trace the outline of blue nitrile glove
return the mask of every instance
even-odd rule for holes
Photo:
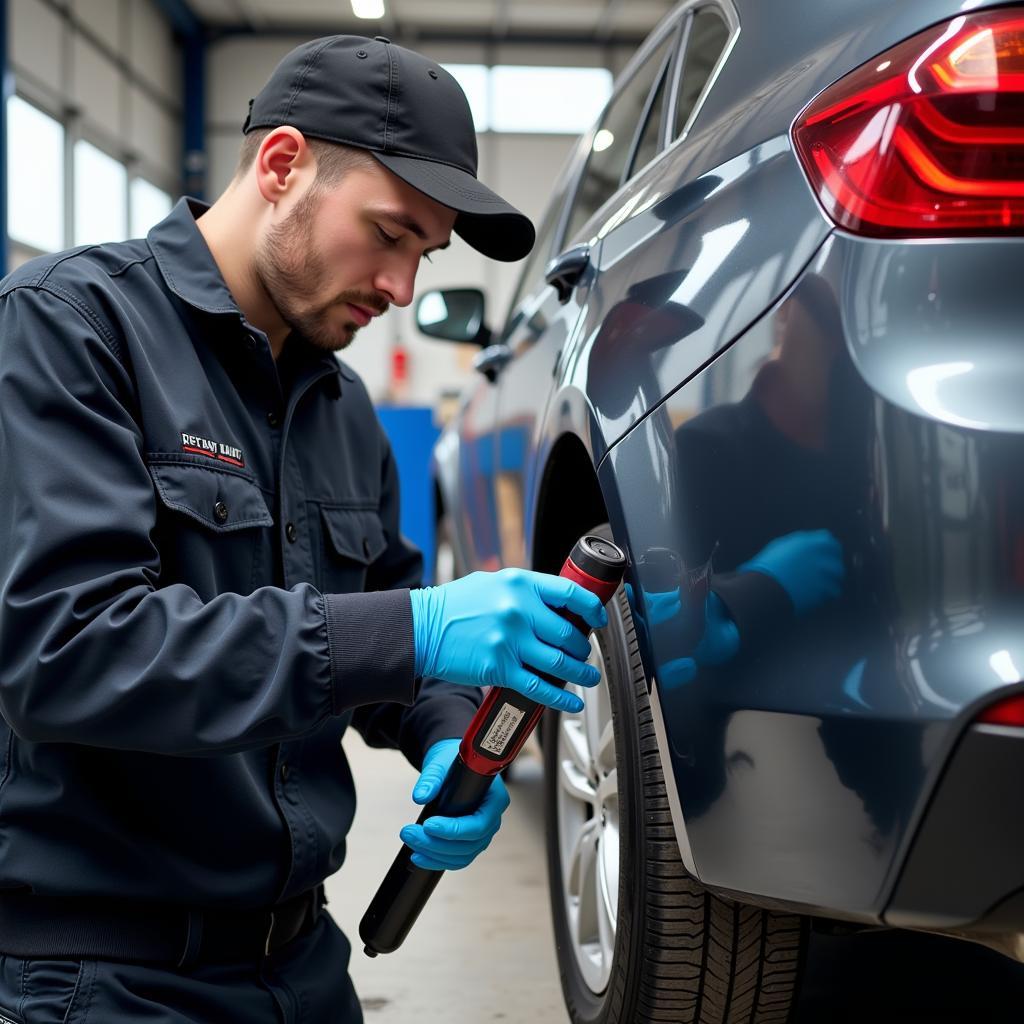
[[[496,776],[480,806],[474,813],[457,818],[434,816],[427,819],[423,825],[409,824],[400,831],[400,839],[414,851],[412,864],[428,870],[457,870],[468,866],[488,845],[500,827],[502,814],[509,805],[510,797],[501,776]],[[420,777],[413,790],[413,800],[422,806],[435,798],[460,747],[461,739],[445,739],[435,743],[427,750]]]
[[[608,617],[598,597],[566,578],[517,569],[504,569],[494,573],[478,572],[444,585],[411,591],[416,674],[463,685],[508,687],[555,709],[577,713],[584,707],[580,698],[544,681],[534,673],[538,670],[581,686],[593,686],[601,679],[599,670],[585,662],[591,651],[586,637],[553,609],[566,608],[595,628],[606,625]]]
[[[704,630],[691,656],[672,659],[658,666],[658,679],[669,689],[677,688],[694,680],[699,666],[719,666],[735,656],[739,648],[740,641],[739,630],[720,597],[715,592],[709,592],[704,603]]]
[[[738,567],[740,571],[759,571],[775,579],[788,594],[798,615],[811,611],[826,601],[839,596],[845,572],[841,544],[827,528],[811,531],[798,531],[773,539],[751,559]]]
[[[678,617],[682,612],[681,590],[678,588],[663,592],[656,592],[644,591],[644,604],[648,621],[652,627],[657,627]],[[633,595],[631,586],[628,582],[625,586],[628,600],[633,604]]]

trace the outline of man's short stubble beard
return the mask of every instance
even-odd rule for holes
[[[254,255],[253,270],[259,283],[284,323],[313,346],[328,351],[341,351],[350,345],[359,326],[352,320],[343,327],[343,335],[329,326],[329,314],[335,305],[349,300],[380,310],[380,299],[373,298],[368,302],[351,292],[337,297],[329,303],[313,306],[327,272],[323,258],[313,248],[313,225],[322,194],[314,184],[299,200],[291,213],[283,223],[270,229]]]

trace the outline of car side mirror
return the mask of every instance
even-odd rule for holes
[[[491,331],[484,325],[485,301],[483,292],[478,289],[446,289],[426,292],[417,302],[415,313],[417,326],[422,333],[436,339],[475,344],[485,348],[491,342]]]

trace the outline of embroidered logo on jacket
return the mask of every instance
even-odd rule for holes
[[[204,455],[213,458],[241,467],[245,465],[242,452],[239,448],[228,445],[224,443],[206,439],[198,436],[182,432],[182,450],[191,453]]]

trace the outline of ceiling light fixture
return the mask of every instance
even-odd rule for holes
[[[351,0],[352,9],[355,16],[362,19],[379,19],[384,17],[385,11],[383,0]]]

